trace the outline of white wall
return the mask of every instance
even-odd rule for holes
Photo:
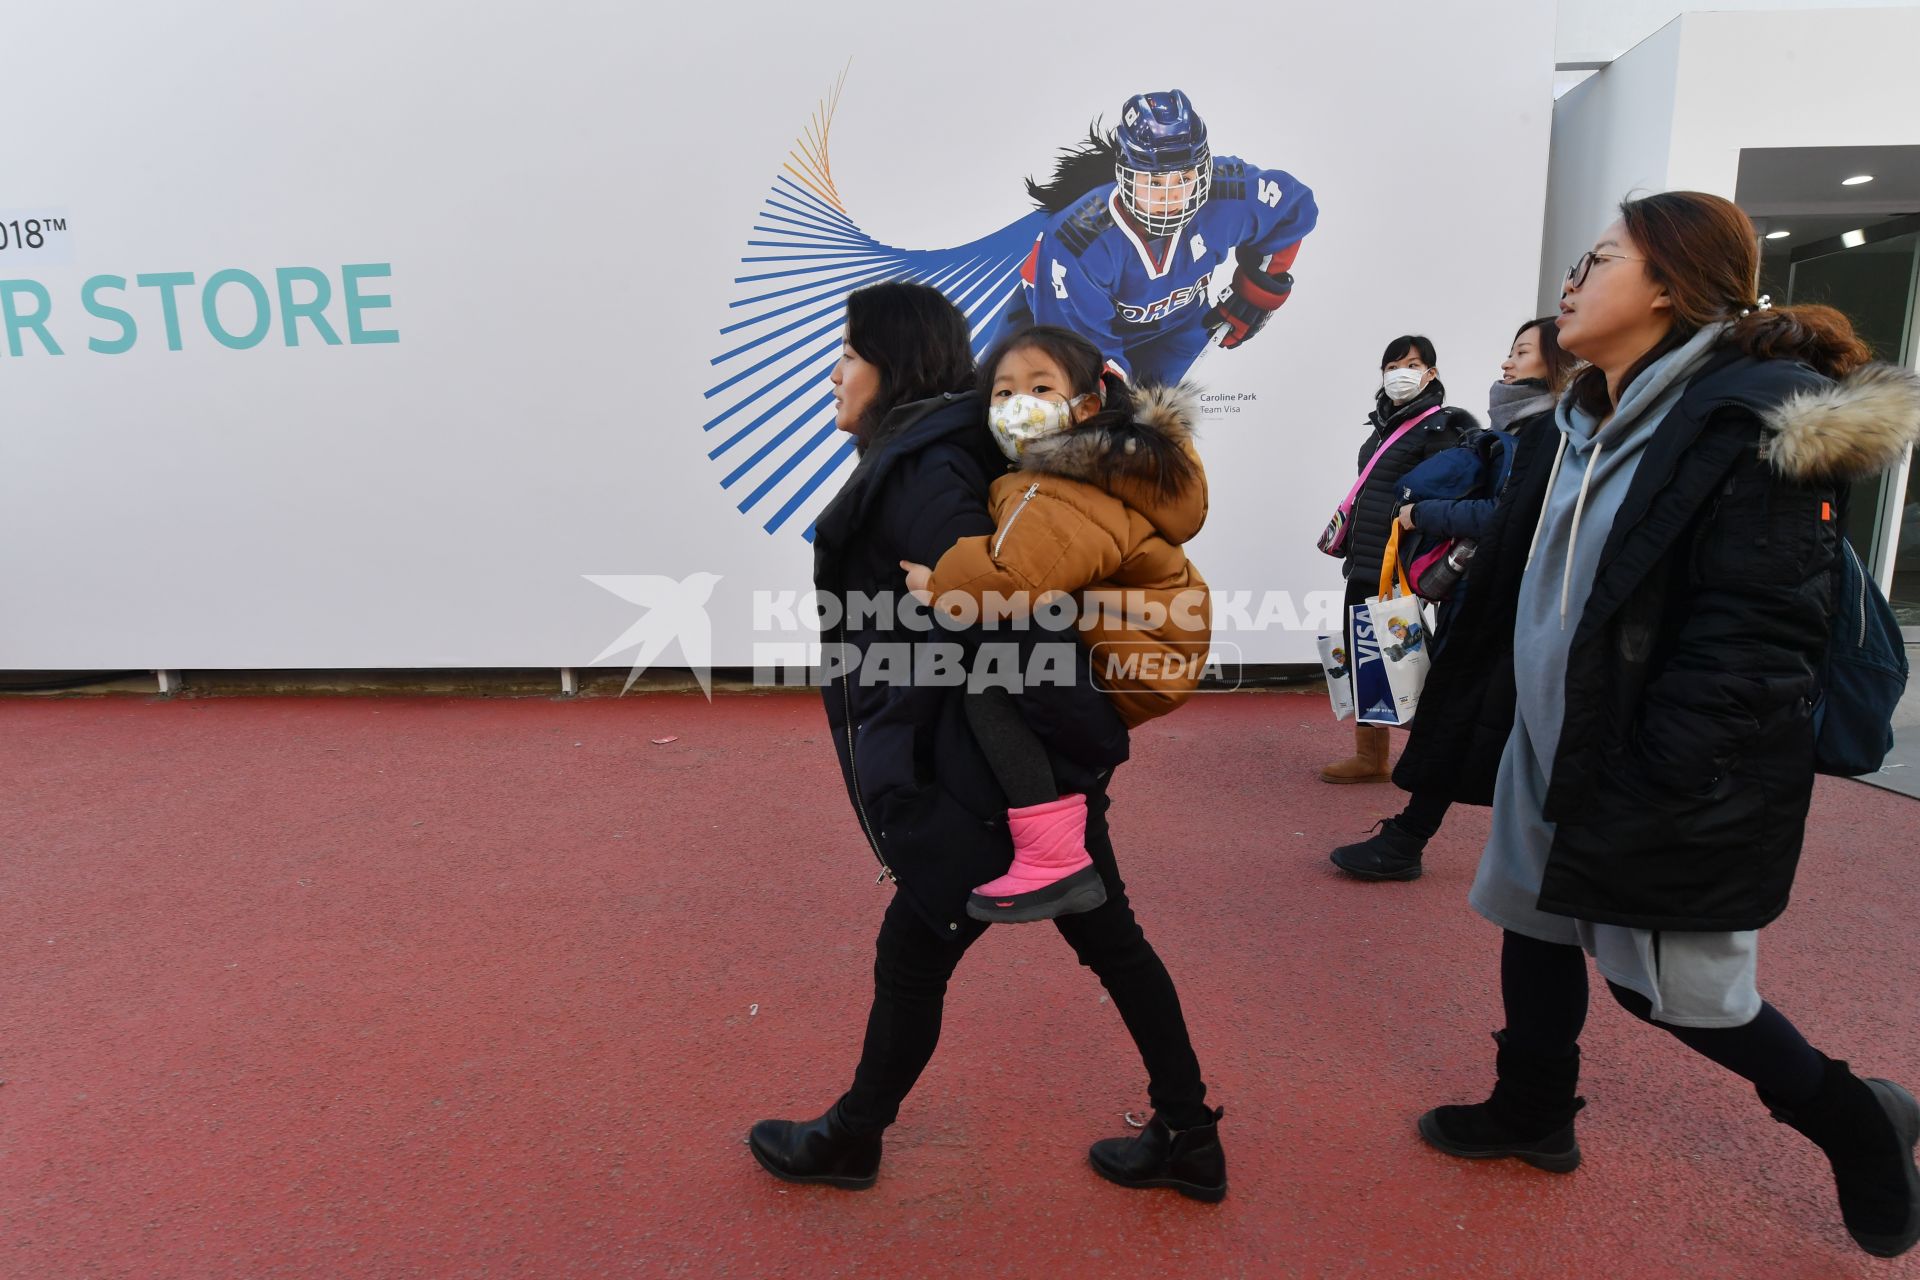
[[[1537,261],[1552,69],[1552,0],[1510,0],[1493,21],[1417,0],[1306,9],[1290,16],[1283,74],[1232,73],[1204,48],[1272,31],[1272,6],[1235,0],[1180,14],[1153,0],[1114,0],[1094,13],[982,0],[959,23],[885,0],[680,7],[666,33],[646,8],[594,0],[333,0],[321,6],[177,0],[158,6],[25,5],[0,40],[0,80],[14,102],[56,104],[6,135],[0,206],[69,219],[62,255],[0,268],[45,290],[61,351],[0,341],[0,668],[586,666],[643,611],[585,576],[720,574],[710,605],[716,663],[752,663],[753,595],[810,586],[805,527],[851,465],[821,408],[839,317],[824,294],[803,321],[742,297],[776,288],[741,280],[786,268],[770,195],[844,70],[829,158],[845,216],[876,241],[943,262],[1031,210],[1021,183],[1133,92],[1190,91],[1219,152],[1291,173],[1317,193],[1321,221],[1300,252],[1292,301],[1250,345],[1203,353],[1193,375],[1226,401],[1200,424],[1213,507],[1193,555],[1219,596],[1285,594],[1295,607],[1252,619],[1241,649],[1248,662],[1311,662],[1315,627],[1337,626],[1338,569],[1313,543],[1351,481],[1385,341],[1401,331],[1430,332],[1460,402],[1481,410]],[[332,324],[345,333],[343,267],[387,266],[365,292],[393,299],[369,318],[397,342],[283,342],[278,304],[262,342],[220,345],[199,302],[213,273],[324,269],[333,281]],[[713,432],[732,376],[775,379],[742,367],[787,342],[793,377]],[[85,310],[91,282],[125,279],[106,296],[139,313],[138,345],[115,351],[111,320]],[[189,272],[178,345],[166,342],[158,293],[137,276]],[[772,453],[715,443],[792,385],[807,394],[757,421]],[[235,280],[212,309],[244,332],[256,309]],[[770,533],[767,512],[786,501],[798,514]],[[1385,165],[1381,141],[1418,135]]]
[[[1756,13],[1697,13],[1682,19],[1680,67],[1666,180],[1668,187],[1734,195],[1741,148],[1920,144],[1920,113],[1914,110],[1913,78],[1920,49],[1920,6],[1894,8]]]
[[[1560,98],[1554,108],[1538,305],[1538,314],[1551,314],[1566,267],[1588,249],[1626,192],[1664,188],[1672,135],[1676,80],[1681,48],[1681,23],[1674,22]]]
[[[1605,62],[1619,57],[1683,13],[1712,12],[1742,13],[1783,10],[1828,11],[1827,18],[1831,22],[1833,10],[1871,8],[1899,9],[1913,7],[1909,0],[1712,0],[1699,4],[1676,3],[1672,0],[1559,0],[1556,62]]]
[[[1555,104],[1540,295],[1543,307],[1557,297],[1562,272],[1609,220],[1616,202],[1636,190],[1696,189],[1734,197],[1743,147],[1920,145],[1920,114],[1912,109],[1912,77],[1916,51],[1920,51],[1920,6],[1685,14],[1559,99]]]

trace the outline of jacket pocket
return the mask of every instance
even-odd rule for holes
[[[1615,748],[1602,755],[1599,783],[1578,816],[1559,824],[1560,843],[1587,864],[1585,877],[1606,888],[1605,896],[1626,902],[1650,893],[1654,899],[1691,897],[1727,875],[1745,860],[1763,832],[1767,807],[1766,787],[1735,762],[1703,787],[1687,791],[1665,785],[1626,752]]]
[[[1738,757],[1728,761],[1705,786],[1677,787],[1657,777],[1628,751],[1613,747],[1602,754],[1601,791],[1614,793],[1621,808],[1643,807],[1661,815],[1676,816],[1696,808],[1724,801],[1740,788]],[[1597,793],[1593,801],[1598,806],[1609,803]]]
[[[922,784],[917,776],[916,753],[917,725],[887,716],[884,712],[856,724],[854,734],[854,747],[861,793],[868,804],[878,806],[885,804],[891,793],[917,791]]]
[[[1728,478],[1714,498],[1694,547],[1693,565],[1696,581],[1761,579],[1791,582],[1804,577],[1820,553],[1832,493],[1789,483],[1767,475],[1740,473]]]
[[[1702,794],[1692,795],[1663,788],[1631,765],[1604,765],[1599,787],[1577,817],[1559,823],[1538,901],[1542,909],[1577,918],[1632,927],[1701,930],[1756,928],[1772,913],[1760,906],[1771,874],[1766,851],[1768,821],[1766,789],[1758,780],[1730,772]]]

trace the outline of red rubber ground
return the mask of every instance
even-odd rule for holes
[[[1144,1105],[1144,1080],[1115,1012],[1047,925],[994,929],[957,977],[941,1051],[890,1137],[879,1187],[861,1194],[785,1186],[759,1171],[740,1139],[756,1117],[815,1114],[849,1079],[868,993],[871,938],[886,899],[844,800],[817,700],[804,695],[582,701],[445,699],[19,700],[0,701],[0,1078],[0,1274],[10,1277],[689,1276],[1920,1276],[1920,1255],[1891,1264],[1859,1255],[1841,1230],[1822,1159],[1733,1080],[1600,999],[1587,1036],[1585,1167],[1570,1177],[1443,1157],[1418,1143],[1412,1121],[1429,1104],[1483,1096],[1491,1071],[1496,935],[1463,902],[1486,814],[1456,813],[1417,884],[1363,885],[1337,878],[1324,856],[1388,811],[1390,788],[1321,785],[1312,770],[1351,740],[1319,697],[1278,694],[1207,698],[1143,732],[1115,787],[1114,836],[1144,922],[1178,979],[1224,1125],[1233,1193],[1219,1208],[1105,1185],[1086,1169],[1084,1148]],[[1858,784],[1823,779],[1795,908],[1765,936],[1762,989],[1823,1047],[1869,1072],[1920,1084],[1920,955],[1914,803]]]

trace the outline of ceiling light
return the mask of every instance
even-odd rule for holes
[[[1850,249],[1863,246],[1867,242],[1864,230],[1853,230],[1845,233],[1840,237],[1843,246]]]
[[[1792,233],[1787,230],[1777,230],[1767,233],[1765,238],[1769,240],[1781,240],[1789,237]]]
[[[1863,174],[1854,176],[1844,179],[1841,185],[1849,187],[1863,185],[1874,181],[1873,175],[1867,174]]]

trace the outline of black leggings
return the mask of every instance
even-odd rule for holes
[[[1581,947],[1543,942],[1508,930],[1504,935],[1501,960],[1501,984],[1509,1045],[1531,1054],[1562,1058],[1573,1051],[1586,1020],[1588,1001],[1587,957]],[[1775,1007],[1763,1002],[1759,1015],[1745,1025],[1725,1028],[1688,1028],[1653,1021],[1650,1002],[1638,992],[1608,982],[1613,998],[1638,1019],[1659,1027],[1691,1049],[1753,1083],[1769,1100],[1788,1105],[1807,1102],[1818,1093],[1824,1073],[1824,1058]]]
[[[1174,983],[1133,915],[1117,867],[1105,819],[1106,797],[1091,795],[1086,846],[1107,887],[1107,902],[1092,911],[1061,917],[1052,922],[1083,964],[1096,974],[1111,997],[1139,1051],[1148,1075],[1149,1102],[1171,1127],[1180,1129],[1208,1123],[1204,1086]],[[947,982],[969,946],[988,926],[968,919],[951,939],[939,937],[916,913],[903,893],[896,892],[882,922],[876,946],[875,992],[861,1056],[852,1086],[839,1102],[842,1120],[857,1132],[877,1132],[894,1121],[903,1102],[934,1052],[939,1036]]]
[[[1450,807],[1450,801],[1444,796],[1430,793],[1412,792],[1404,810],[1392,820],[1397,827],[1422,840],[1430,840],[1438,831]]]
[[[1045,746],[1026,721],[1011,693],[1002,687],[991,687],[968,693],[962,700],[971,731],[1012,808],[1023,808],[1058,800],[1060,796]]]

